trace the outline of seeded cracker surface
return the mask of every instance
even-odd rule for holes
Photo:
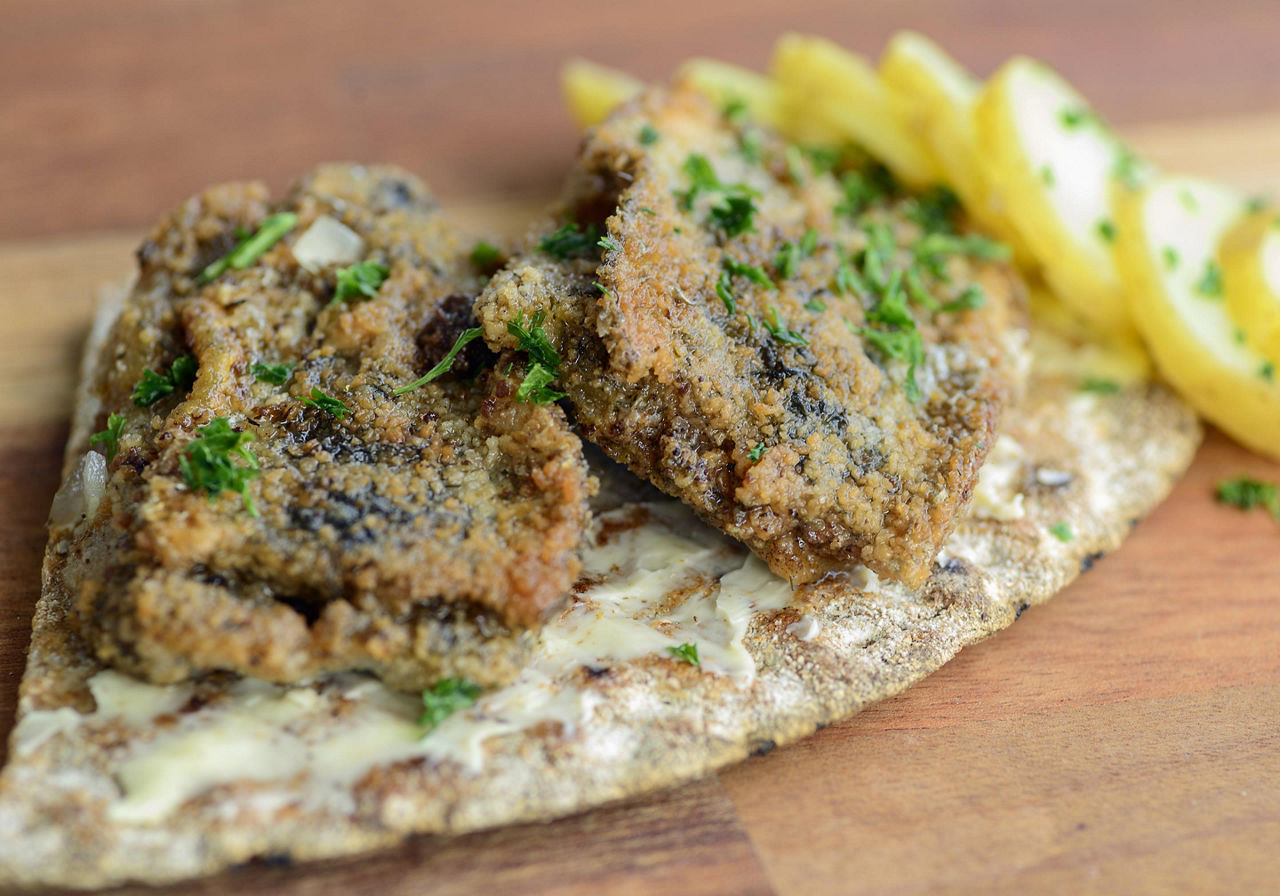
[[[521,347],[512,326],[539,321],[562,360],[553,388],[564,391],[580,434],[761,556],[774,572],[799,584],[857,563],[913,586],[921,584],[970,497],[1015,380],[1006,336],[1022,324],[1022,286],[1007,265],[952,252],[921,257],[919,246],[930,229],[958,239],[962,225],[953,214],[922,224],[928,206],[917,197],[862,192],[878,175],[871,169],[837,178],[763,131],[713,107],[691,90],[650,90],[588,135],[559,209],[531,235],[523,255],[493,279],[475,306],[490,346],[502,351]],[[965,304],[965,291],[976,283],[984,299]]]
[[[139,279],[108,339],[92,385],[100,404],[93,429],[106,429],[110,412],[125,417],[106,492],[92,517],[54,530],[50,574],[75,596],[71,621],[103,662],[155,682],[172,682],[208,670],[226,670],[273,681],[296,681],[343,669],[369,669],[396,687],[421,688],[447,675],[491,685],[507,681],[521,668],[539,620],[558,607],[576,576],[592,481],[560,409],[515,401],[517,385],[477,340],[459,354],[450,372],[403,395],[392,394],[439,362],[471,321],[471,303],[483,280],[464,245],[420,182],[398,169],[333,165],[310,172],[278,206],[258,183],[215,187],[185,203],[156,227],[139,250]],[[254,437],[247,445],[261,470],[239,495],[233,486],[214,495],[192,485],[181,466],[193,442],[215,417]],[[291,250],[322,214],[335,218],[361,238],[359,260],[384,266],[386,281],[333,302],[341,264],[300,265]],[[282,210],[298,215],[295,227],[248,266],[201,278],[201,272]],[[197,376],[142,409],[132,398],[147,369],[166,377],[183,354],[198,362]],[[272,383],[255,374],[255,364],[287,365]],[[233,467],[246,468],[248,459],[231,453]]]

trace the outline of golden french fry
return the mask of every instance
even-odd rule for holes
[[[1280,361],[1280,218],[1275,209],[1261,210],[1242,219],[1226,234],[1219,251],[1224,280],[1229,286],[1226,292],[1228,309],[1237,325],[1243,330],[1247,343],[1259,352],[1274,361]]]
[[[780,94],[777,86],[771,77],[734,65],[706,58],[693,58],[682,64],[677,71],[675,79],[687,82],[721,106],[737,101],[744,103],[749,117],[773,127],[780,127],[782,123]]]
[[[584,129],[599,123],[617,106],[639,93],[644,88],[644,84],[627,73],[581,59],[571,59],[561,69],[561,89],[576,125]]]

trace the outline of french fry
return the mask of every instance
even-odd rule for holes
[[[1226,235],[1219,250],[1224,281],[1229,287],[1226,291],[1227,307],[1238,327],[1244,332],[1247,343],[1260,353],[1274,361],[1280,362],[1280,218],[1275,209],[1260,210],[1241,219]]]
[[[591,62],[577,57],[567,62],[561,70],[561,87],[572,117],[580,128],[585,129],[603,121],[614,108],[642,91],[645,85],[627,73]]]
[[[770,77],[735,65],[705,58],[693,58],[682,64],[677,71],[675,80],[684,80],[722,107],[734,101],[739,101],[745,104],[749,116],[755,120],[773,127],[780,127],[782,123],[781,100],[777,86]]]

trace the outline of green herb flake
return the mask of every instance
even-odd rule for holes
[[[732,97],[725,104],[723,108],[724,117],[737,127],[745,122],[749,113],[749,109],[746,101],[739,97]]]
[[[182,355],[175,359],[167,372],[163,375],[149,369],[145,371],[135,387],[131,396],[133,403],[139,407],[147,407],[161,398],[178,391],[187,391],[194,382],[198,369],[198,362],[190,355]]]
[[[509,321],[507,327],[509,334],[517,340],[519,349],[527,354],[531,361],[558,372],[561,362],[561,358],[555,349],[542,325],[545,319],[545,312],[539,311],[531,317],[526,328],[523,318],[523,313],[519,314],[514,321]]]
[[[1243,475],[1223,480],[1219,483],[1216,490],[1216,498],[1218,502],[1246,511],[1261,507],[1271,513],[1276,519],[1280,521],[1280,488],[1275,484]]]
[[[1259,376],[1264,380],[1270,383],[1275,381],[1275,376],[1276,372],[1274,363],[1270,361],[1265,361],[1261,366],[1259,370]]]
[[[745,192],[727,195],[710,209],[710,222],[711,226],[722,231],[726,238],[732,238],[747,232],[754,232],[755,228],[753,221],[757,208],[751,195]]]
[[[585,231],[575,222],[570,222],[563,225],[551,234],[542,238],[538,246],[539,251],[552,257],[561,260],[578,257],[586,258],[595,256],[599,235],[594,227],[588,226]]]
[[[372,261],[363,261],[337,271],[335,292],[330,304],[345,302],[361,297],[368,298],[375,297],[390,273],[386,265]]]
[[[935,186],[922,194],[907,201],[904,205],[907,216],[920,227],[924,233],[953,232],[953,220],[960,206],[959,200],[954,192],[943,186]]]
[[[1243,345],[1246,343],[1246,333],[1244,329],[1237,327],[1233,331],[1233,338],[1236,344]]]
[[[771,305],[762,317],[761,322],[766,331],[776,340],[785,344],[800,347],[809,345],[808,340],[800,333],[791,329],[781,321],[777,309]]]
[[[955,312],[980,309],[985,305],[986,299],[985,292],[980,284],[975,283],[967,286],[956,299],[941,305],[939,310],[945,312]]]
[[[241,495],[243,506],[252,516],[257,517],[258,512],[247,491],[248,483],[259,474],[258,461],[248,445],[254,438],[252,433],[234,431],[225,417],[215,417],[210,423],[197,429],[198,437],[187,445],[179,459],[180,468],[187,486],[191,491],[206,491],[211,501],[223,491],[237,492]],[[244,461],[243,465],[234,461],[237,456]]]
[[[903,388],[910,402],[915,403],[922,397],[915,377],[916,369],[924,361],[923,342],[920,332],[915,329],[883,331],[863,327],[853,330],[885,356],[902,361],[909,367]]]
[[[788,175],[792,182],[797,185],[803,185],[807,179],[806,174],[805,155],[799,147],[789,144],[784,151],[784,158]]]
[[[1114,243],[1117,235],[1115,225],[1110,219],[1102,219],[1097,222],[1096,231],[1100,239],[1108,243]]]
[[[747,456],[749,461],[756,463],[760,461],[766,449],[765,443],[760,442],[748,452]]]
[[[1215,260],[1211,259],[1206,264],[1204,271],[1195,286],[1195,290],[1199,295],[1209,298],[1220,298],[1223,292],[1222,273],[1221,269]]]
[[[290,378],[293,368],[292,364],[284,363],[271,365],[255,361],[250,368],[250,372],[254,377],[256,382],[265,383],[273,385],[284,385]]]
[[[821,313],[826,311],[828,306],[821,300],[817,298],[812,298],[803,305],[805,309],[815,313]]]
[[[1257,214],[1266,210],[1270,203],[1269,197],[1265,195],[1255,195],[1248,199],[1245,206],[1246,212],[1250,214]]]
[[[1007,245],[980,234],[958,235],[939,233],[931,233],[916,242],[912,250],[918,262],[927,267],[938,267],[941,261],[952,255],[962,255],[989,261],[1009,261],[1012,252]]]
[[[526,403],[543,404],[549,404],[565,397],[565,393],[559,392],[549,388],[550,384],[558,377],[558,371],[550,369],[538,363],[534,363],[528,369],[524,379],[517,390],[516,397],[518,401]]]
[[[724,269],[733,275],[743,277],[760,286],[776,291],[777,287],[764,270],[759,267],[740,262],[726,255],[723,262]]]
[[[747,163],[753,165],[758,164],[761,160],[763,152],[760,136],[754,131],[746,131],[741,135],[738,145],[740,154]]]
[[[841,160],[841,152],[836,148],[817,146],[800,146],[799,151],[809,162],[811,168],[817,173],[829,173],[835,169]]]
[[[690,186],[688,190],[674,192],[681,210],[690,212],[700,193],[715,191],[721,189],[720,181],[707,157],[697,153],[692,153],[686,159],[683,165],[683,171],[690,179]]]
[[[1064,128],[1069,130],[1073,130],[1093,121],[1094,121],[1094,115],[1089,109],[1080,107],[1068,107],[1060,111],[1059,115],[1059,119]]]
[[[463,678],[447,678],[439,681],[429,689],[425,689],[422,693],[423,712],[419,719],[419,725],[429,731],[433,730],[454,713],[473,705],[483,692],[482,686]]]
[[[111,462],[118,453],[120,439],[126,421],[123,415],[111,413],[108,417],[106,429],[92,434],[89,439],[90,445],[103,445],[107,463]]]
[[[474,245],[469,256],[471,264],[478,270],[489,273],[502,264],[504,253],[497,247],[485,241],[481,240]]]
[[[1120,383],[1115,380],[1090,376],[1083,379],[1080,385],[1080,391],[1102,395],[1119,393],[1121,389]]]
[[[1049,187],[1055,186],[1056,182],[1056,176],[1052,166],[1044,165],[1039,170],[1039,177],[1043,184]]]
[[[597,246],[608,251],[620,251],[620,245],[610,237],[606,236],[602,236],[597,242]]]
[[[409,384],[398,388],[393,391],[393,395],[400,395],[413,390],[434,380],[450,370],[457,356],[467,344],[482,335],[483,330],[479,328],[470,328],[462,332],[444,358],[434,366],[421,378]]]
[[[1185,188],[1181,188],[1178,192],[1178,198],[1180,203],[1187,212],[1196,213],[1199,211],[1199,204],[1198,200],[1192,192]]]
[[[715,291],[722,301],[728,314],[732,316],[736,314],[736,300],[732,290],[732,283],[730,274],[728,270],[722,270],[716,282]]]
[[[1164,246],[1161,251],[1161,256],[1164,264],[1167,270],[1171,271],[1175,270],[1178,266],[1180,259],[1178,251],[1173,246]]]
[[[700,660],[697,645],[690,642],[674,646],[667,647],[667,651],[675,658],[690,665],[700,666]]]
[[[650,123],[645,123],[640,129],[638,136],[639,143],[643,146],[651,146],[659,141],[661,135],[656,128]]]
[[[1113,164],[1111,174],[1118,182],[1128,190],[1135,191],[1141,188],[1143,167],[1138,158],[1126,147],[1120,146]]]
[[[868,291],[865,283],[857,272],[848,262],[838,265],[834,278],[833,284],[835,292],[841,296],[859,295]]]
[[[613,296],[610,289],[597,281],[593,281],[592,284],[603,296]]]
[[[1066,543],[1073,541],[1075,536],[1069,524],[1064,521],[1060,521],[1049,527],[1049,531],[1055,538],[1061,542]]]
[[[347,405],[339,399],[330,396],[323,392],[317,387],[312,387],[310,396],[301,400],[303,404],[323,411],[340,420],[348,416],[351,412]]]
[[[252,264],[297,225],[298,216],[289,212],[281,212],[269,216],[263,220],[254,234],[242,237],[237,246],[224,256],[204,268],[198,278],[200,283],[208,283],[229,269],[238,270],[244,269]]]
[[[865,170],[846,171],[841,178],[842,199],[835,207],[836,214],[856,219],[873,204],[893,194],[896,190],[896,184],[884,166],[873,166]]]

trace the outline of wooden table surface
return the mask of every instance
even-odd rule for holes
[[[1280,190],[1280,16],[1272,3],[1223,0],[1213,5],[1159,0],[831,2],[459,3],[216,0],[0,3],[0,457],[0,705],[0,734],[9,731],[35,597],[47,507],[56,486],[76,356],[98,285],[127,275],[140,229],[186,195],[215,180],[261,176],[276,186],[321,159],[394,160],[419,172],[468,217],[513,226],[557,186],[577,138],[559,103],[556,72],[564,57],[580,54],[657,78],[694,53],[762,66],[775,35],[789,29],[819,32],[873,55],[897,27],[926,29],[982,74],[1016,51],[1041,56],[1061,69],[1144,151],[1170,167],[1220,176],[1244,188]],[[801,742],[676,791],[554,823],[442,841],[423,839],[366,860],[303,868],[253,867],[174,889],[193,893],[583,893],[1276,892],[1280,875],[1280,526],[1261,513],[1245,515],[1212,503],[1216,480],[1243,471],[1280,480],[1280,470],[1211,433],[1186,479],[1128,542],[1046,606],[1028,611],[1008,632],[969,650],[916,688]]]

